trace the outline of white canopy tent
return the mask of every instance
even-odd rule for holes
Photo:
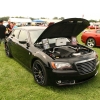
[[[31,22],[30,23],[33,21],[29,18],[9,18],[8,22],[9,21],[11,22],[15,22],[18,23],[16,22],[25,23]]]

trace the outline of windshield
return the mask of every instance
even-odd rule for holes
[[[29,31],[31,40],[32,44],[33,43],[37,40],[44,30],[45,29],[40,29],[42,30],[31,30]]]

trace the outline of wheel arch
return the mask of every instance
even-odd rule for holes
[[[93,38],[95,41],[96,43],[96,39],[93,37],[89,37],[86,39],[86,43],[85,43],[86,45],[87,41],[89,38]]]
[[[47,63],[46,59],[44,63],[44,60],[39,58],[40,57],[34,57],[31,61],[31,69],[33,65],[33,64],[36,60],[40,60],[45,66],[49,66],[50,65],[48,61]]]
[[[37,83],[42,86],[46,86],[50,84],[51,83],[49,79],[51,78],[49,78],[50,76],[48,73],[48,69],[45,64],[42,60],[36,57],[37,58],[33,58],[32,60],[31,67],[34,78],[36,82]],[[39,68],[42,68],[38,70],[41,71],[37,73],[40,73],[42,71],[43,74],[42,75],[44,78],[43,77],[44,81],[42,84],[38,81],[37,80],[38,78],[35,77],[36,73],[35,75],[33,68],[34,70],[33,63],[35,64],[37,64],[33,62],[38,61],[38,63],[41,67]],[[41,79],[39,79],[39,80],[40,80]]]
[[[4,45],[6,50],[6,45],[9,49],[10,53],[9,57],[12,58],[13,57],[11,49],[9,45],[8,46],[8,42],[5,42]]]

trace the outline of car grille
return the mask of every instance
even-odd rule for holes
[[[82,75],[87,74],[94,71],[95,69],[96,64],[96,60],[94,59],[95,60],[91,60],[85,61],[87,60],[75,63],[77,69],[81,76]]]

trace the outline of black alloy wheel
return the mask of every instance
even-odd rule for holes
[[[42,86],[46,86],[48,84],[48,80],[47,76],[48,78],[47,73],[44,65],[40,60],[36,60],[33,64],[32,70],[34,77],[35,81],[40,85]]]

